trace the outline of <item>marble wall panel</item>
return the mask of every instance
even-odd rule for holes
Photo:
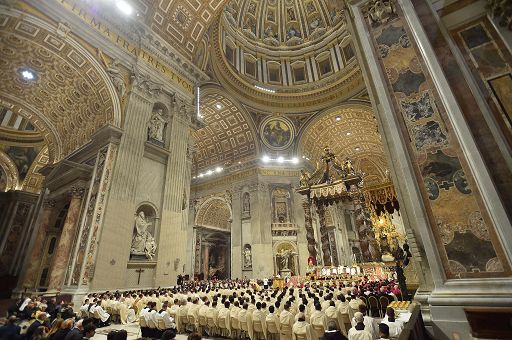
[[[483,204],[474,179],[435,86],[398,5],[391,1],[395,8],[386,18],[376,18],[372,10],[371,4],[363,10],[366,16],[366,25],[370,33],[375,54],[379,60],[403,130],[410,140],[409,149],[422,189],[424,203],[430,217],[430,224],[437,241],[447,278],[486,277],[494,277],[510,275],[510,268],[495,234],[494,227]]]

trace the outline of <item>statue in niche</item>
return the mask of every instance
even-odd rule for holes
[[[165,129],[167,125],[167,121],[164,114],[163,109],[159,108],[152,113],[150,120],[148,123],[148,141],[158,144],[163,146],[164,142],[164,135]]]
[[[249,244],[245,244],[244,247],[243,253],[244,261],[244,268],[247,269],[252,268],[252,254],[251,247]]]
[[[290,262],[290,259],[294,259],[292,258],[297,254],[291,250],[287,249],[282,249],[277,255],[277,256],[280,260],[281,267],[281,271],[286,271],[290,270],[289,266]]]
[[[272,26],[269,25],[265,30],[264,35],[264,40],[263,38],[264,43],[270,45],[274,46],[278,46],[279,45],[279,41],[277,39],[278,35],[273,31]]]
[[[135,228],[131,246],[130,255],[144,255],[147,259],[152,260],[156,253],[156,244],[154,239],[148,229],[152,224],[151,222],[148,222],[143,211],[140,211],[135,218]]]
[[[243,204],[242,209],[243,213],[248,214],[250,214],[250,197],[249,193],[244,193],[243,198]]]

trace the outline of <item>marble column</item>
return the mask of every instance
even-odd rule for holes
[[[47,235],[48,229],[50,225],[50,219],[55,207],[56,203],[54,200],[46,200],[43,205],[42,214],[33,248],[31,253],[27,269],[25,273],[23,284],[23,288],[29,288],[27,289],[35,288],[37,280],[37,275],[39,271],[40,261],[42,257],[43,253],[43,248],[45,239]]]
[[[323,264],[326,266],[330,266],[332,261],[331,260],[331,254],[329,238],[329,234],[326,226],[325,215],[325,207],[322,203],[317,206],[317,212],[319,220],[320,228],[320,232],[321,246],[323,257]]]
[[[306,240],[307,238],[309,256],[314,257],[316,262],[317,256],[316,242],[315,240],[314,231],[312,223],[311,208],[311,204],[309,200],[305,198],[302,205],[304,209],[305,218]]]
[[[60,291],[64,282],[64,278],[70,255],[73,243],[73,239],[77,229],[77,224],[80,214],[80,209],[85,189],[74,185],[71,189],[71,200],[65,221],[51,267],[48,291],[51,292]]]
[[[211,245],[212,244],[204,242],[203,245],[204,246],[203,253],[203,267],[204,279],[207,279],[209,274],[209,252]]]

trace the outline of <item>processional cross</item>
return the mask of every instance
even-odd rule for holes
[[[138,280],[137,284],[139,285],[140,283],[141,273],[145,271],[141,268],[140,268],[136,270],[135,270],[138,274]]]

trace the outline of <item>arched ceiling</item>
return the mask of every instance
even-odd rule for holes
[[[376,185],[387,181],[388,166],[385,157],[380,135],[377,129],[377,123],[374,117],[371,107],[363,104],[351,104],[320,114],[318,118],[312,121],[303,131],[300,139],[299,152],[314,163],[319,160],[324,147],[328,146],[335,154],[339,160],[343,161],[348,157],[356,168],[366,173],[365,184],[370,185]]]
[[[98,128],[109,122],[117,125],[119,121],[119,104],[113,88],[105,73],[90,54],[77,43],[67,37],[56,34],[55,29],[44,22],[30,16],[15,16],[4,15],[0,21],[0,71],[2,78],[0,85],[0,101],[11,110],[27,119],[44,137],[49,149],[50,163],[58,161],[88,141],[92,133]],[[36,72],[36,79],[31,81],[24,80],[20,75],[20,69],[28,68]]]
[[[227,1],[224,0],[133,0],[136,6],[144,23],[147,25],[156,33],[190,60],[192,60],[198,49],[204,34],[216,15]]]
[[[200,111],[206,126],[194,132],[195,148],[193,168],[198,173],[204,170],[219,166],[221,167],[232,164],[243,159],[255,157],[257,151],[256,136],[251,127],[251,123],[237,106],[226,96],[217,92],[207,94],[201,97]]]

